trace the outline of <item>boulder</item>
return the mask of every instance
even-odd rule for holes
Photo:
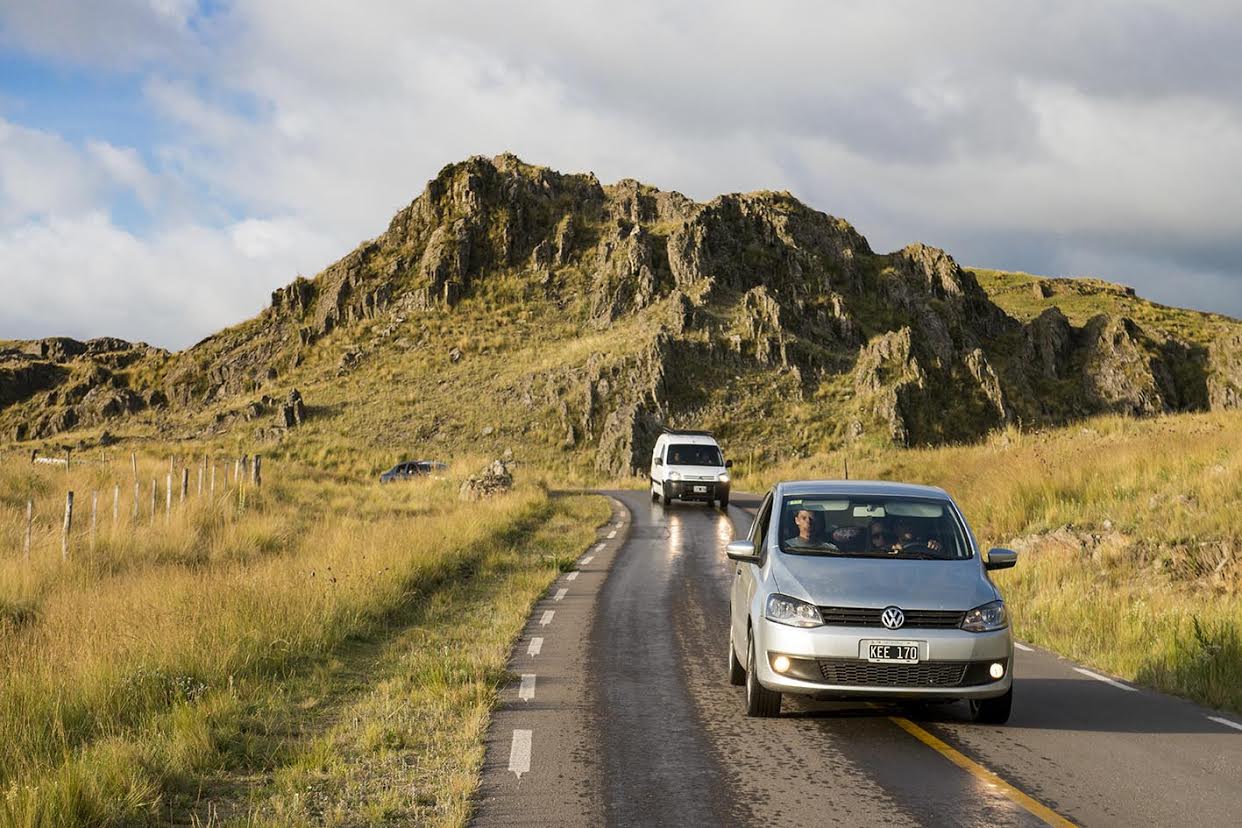
[[[459,491],[460,500],[475,501],[508,493],[513,487],[513,477],[505,461],[498,459],[477,475],[469,477],[462,485]]]

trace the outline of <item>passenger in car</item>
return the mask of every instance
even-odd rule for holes
[[[824,549],[837,550],[836,546],[825,538],[822,515],[819,511],[803,509],[794,514],[793,521],[798,534],[787,540],[785,547],[795,549]]]
[[[869,550],[874,551],[892,551],[896,540],[895,533],[890,530],[884,518],[873,519],[868,527],[869,537]]]

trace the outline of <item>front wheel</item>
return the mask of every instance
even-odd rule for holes
[[[746,691],[747,715],[751,717],[774,717],[779,716],[781,701],[781,693],[767,689],[757,679],[756,656],[752,633],[748,637],[748,648],[747,669],[745,683]]]
[[[726,512],[729,504],[729,495],[726,494],[718,499],[720,509]]]
[[[985,724],[1005,724],[1010,717],[1013,698],[1013,686],[1003,695],[995,698],[976,700],[972,699],[969,703],[972,721]]]

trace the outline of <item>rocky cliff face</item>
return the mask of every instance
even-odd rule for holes
[[[489,303],[505,314],[539,314],[565,328],[541,365],[491,388],[496,407],[517,407],[539,423],[538,439],[567,451],[591,453],[597,470],[612,473],[640,466],[662,423],[744,430],[735,420],[746,407],[767,412],[777,427],[800,405],[799,440],[880,438],[902,444],[970,440],[1011,421],[1033,426],[1109,411],[1139,415],[1242,404],[1242,323],[1229,336],[1198,344],[1116,315],[1100,315],[1077,327],[1054,307],[1026,324],[1007,316],[946,252],[921,244],[880,255],[846,222],[808,208],[786,193],[732,194],[701,203],[628,180],[605,186],[592,175],[564,175],[504,156],[449,165],[374,240],[367,241],[312,279],[300,278],[273,293],[270,307],[257,317],[174,356],[115,340],[42,340],[0,354],[0,422],[16,440],[104,422],[167,401],[173,411],[217,408],[214,425],[224,428],[253,399],[313,383],[300,366],[325,348],[339,350],[336,376],[350,376],[435,343],[436,320],[453,320],[464,303]],[[410,375],[408,382],[426,388],[443,387],[448,377]],[[354,332],[364,330],[372,344],[360,346]],[[486,355],[504,367],[505,351]],[[137,360],[145,370],[120,370]]]

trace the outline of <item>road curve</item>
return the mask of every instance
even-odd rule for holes
[[[963,704],[934,708],[917,716],[900,706],[814,702],[787,697],[780,720],[747,719],[740,689],[728,685],[726,673],[728,591],[733,572],[722,552],[724,544],[747,529],[755,503],[736,497],[728,515],[690,503],[661,508],[640,492],[614,492],[614,518],[580,560],[578,575],[562,576],[538,605],[514,650],[510,668],[515,676],[491,722],[474,825],[722,825],[823,824],[845,825],[1238,824],[1242,821],[1242,731],[1239,720],[1176,699],[1081,672],[1076,665],[1035,649],[1016,653],[1014,714],[1005,727],[970,724]]]

